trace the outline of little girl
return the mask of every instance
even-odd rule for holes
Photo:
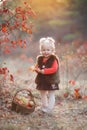
[[[36,88],[40,91],[42,104],[41,110],[46,113],[47,113],[51,112],[54,107],[55,103],[55,95],[54,90],[59,90],[59,86],[58,86],[60,81],[59,78],[59,62],[58,58],[55,54],[55,40],[53,38],[49,37],[45,38],[41,38],[40,41],[40,51],[41,55],[38,56],[37,59],[35,70],[37,73],[37,75],[35,79],[35,84],[36,82],[37,86]]]

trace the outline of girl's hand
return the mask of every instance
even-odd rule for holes
[[[31,66],[29,69],[29,70],[34,71],[35,71],[35,66]]]
[[[42,68],[42,70],[38,68],[35,68],[35,71],[38,73],[44,74],[44,70]]]
[[[38,67],[36,64],[35,66],[31,66],[29,69],[29,70],[34,71],[38,73],[44,74],[44,70],[39,68]]]
[[[38,68],[37,64],[34,65],[29,68],[29,70],[34,71],[36,71],[37,67]]]

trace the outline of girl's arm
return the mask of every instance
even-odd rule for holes
[[[54,60],[53,64],[51,68],[40,69],[37,67],[36,66],[35,70],[37,73],[46,74],[52,74],[56,72],[59,66],[58,65],[57,60]]]
[[[53,64],[51,68],[47,68],[43,69],[43,74],[52,74],[56,72],[58,68],[58,64],[56,59],[53,63]]]

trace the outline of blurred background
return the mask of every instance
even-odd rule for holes
[[[28,33],[28,34],[22,31],[18,30],[14,30],[14,32],[12,36],[12,32],[9,37],[13,40],[19,37],[25,39],[26,39],[26,43],[27,47],[26,48],[22,48],[18,47],[16,49],[12,48],[10,53],[7,54],[3,53],[3,46],[1,43],[1,52],[0,50],[1,59],[0,57],[1,66],[7,66],[12,73],[17,72],[18,72],[18,70],[27,72],[28,67],[35,64],[36,58],[36,57],[39,53],[39,39],[43,37],[53,37],[55,40],[56,49],[56,53],[59,57],[60,61],[60,69],[61,81],[62,81],[64,85],[66,81],[67,82],[72,79],[81,81],[82,80],[81,84],[85,84],[85,83],[87,79],[87,0],[25,0],[27,1],[21,0],[17,1],[7,0],[8,2],[6,8],[11,8],[9,9],[15,11],[13,10],[17,7],[24,6],[24,3],[30,5],[33,10],[35,14],[35,17],[31,17],[28,19],[28,23],[32,22],[33,26],[32,31],[32,33]],[[0,13],[0,23],[3,23],[5,16]],[[2,38],[2,35],[0,35],[0,38]],[[0,8],[2,9],[3,5]],[[31,73],[30,71],[29,74]]]

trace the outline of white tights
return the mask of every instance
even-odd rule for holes
[[[42,103],[42,107],[47,107],[47,108],[52,110],[54,108],[55,102],[55,95],[54,91],[50,91],[40,90],[41,98]]]

